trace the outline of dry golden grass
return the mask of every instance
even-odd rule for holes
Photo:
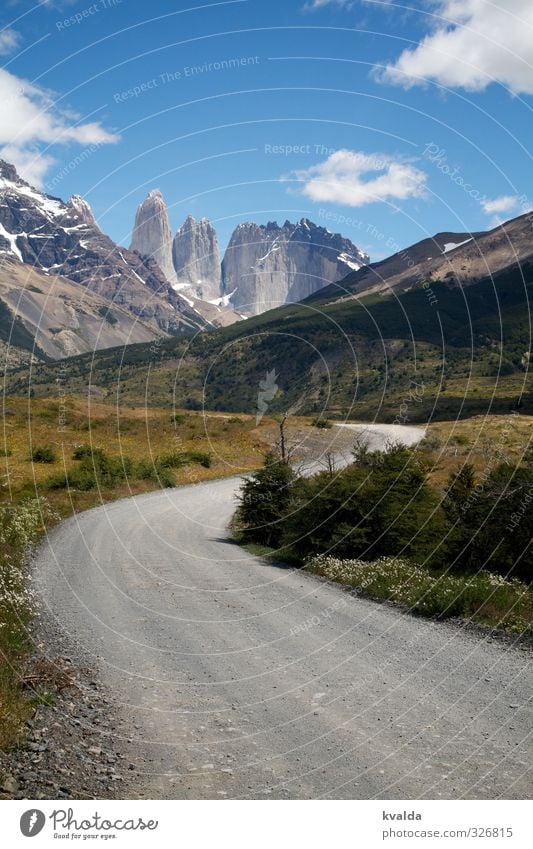
[[[17,501],[26,496],[45,495],[63,516],[105,501],[156,489],[159,485],[153,481],[131,480],[116,486],[112,490],[82,492],[46,489],[46,479],[77,465],[72,456],[75,448],[84,445],[105,450],[106,454],[131,458],[134,463],[152,460],[164,453],[195,450],[210,453],[212,460],[210,469],[197,464],[175,470],[178,485],[241,473],[260,466],[267,444],[267,432],[273,423],[266,419],[257,428],[254,417],[183,411],[154,408],[117,407],[79,398],[57,399],[24,399],[9,396],[4,403],[4,429],[0,446],[0,502]],[[56,457],[55,463],[32,462],[32,451],[40,447],[51,447]]]
[[[454,469],[465,463],[471,463],[478,472],[483,471],[489,463],[506,461],[514,465],[522,458],[525,452],[532,443],[533,431],[533,416],[509,413],[509,415],[479,416],[452,422],[438,422],[428,425],[426,444],[433,449],[437,464],[431,476],[432,483],[443,484]]]

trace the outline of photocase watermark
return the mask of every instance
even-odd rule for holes
[[[527,491],[521,501],[517,511],[515,511],[510,515],[511,520],[505,528],[510,531],[518,527],[524,516],[529,510],[529,506],[533,499],[533,485]]]
[[[425,391],[425,386],[424,382],[418,383],[411,379],[409,392],[402,400],[399,410],[394,419],[394,424],[405,424],[409,419],[409,407],[414,403],[421,405]]]
[[[301,633],[305,633],[311,629],[318,626],[332,617],[335,612],[347,605],[347,601],[343,597],[337,600],[318,615],[317,614],[292,627],[289,635],[294,636]]]
[[[503,448],[508,439],[510,431],[509,425],[512,418],[516,419],[520,414],[516,411],[512,412],[506,423],[506,427],[501,430],[498,441],[495,445],[491,445],[491,455],[480,478],[477,482],[473,490],[465,501],[460,507],[464,515],[470,508],[481,496],[495,466],[499,463],[507,462],[507,458],[504,452]]]
[[[472,184],[466,181],[462,175],[460,168],[449,165],[448,160],[448,154],[446,149],[441,147],[436,142],[428,142],[423,152],[423,156],[437,168],[442,173],[463,190],[468,195],[481,204],[488,200],[487,194],[482,193]]]
[[[113,99],[115,103],[123,103],[131,99],[137,98],[156,89],[178,82],[207,74],[230,70],[236,70],[240,68],[261,63],[261,57],[255,56],[234,57],[222,59],[197,65],[185,66],[180,69],[168,70],[156,76],[143,81],[128,89],[113,93]]]
[[[68,176],[87,160],[104,145],[100,143],[92,143],[74,157],[51,178],[46,183],[45,187],[47,191],[51,192],[61,183],[64,178]]]
[[[67,408],[65,402],[67,391],[66,385],[68,373],[68,368],[62,360],[58,367],[59,375],[55,380],[57,386],[58,408],[58,425],[57,429],[60,434],[66,431],[67,421]]]
[[[397,254],[402,260],[415,277],[415,285],[419,285],[425,292],[431,306],[435,306],[439,301],[433,290],[432,282],[420,267],[420,263],[415,261],[411,256],[408,249],[402,249],[400,245],[393,237],[388,235],[370,222],[341,214],[322,208],[318,212],[318,218],[326,222],[334,224],[340,228],[347,227],[358,230],[363,234],[377,241],[381,242],[388,256]]]
[[[259,382],[259,389],[257,397],[256,420],[256,425],[258,425],[267,411],[269,404],[275,397],[279,390],[276,380],[279,376],[273,368],[272,370],[266,372],[266,378]]]
[[[22,814],[20,821],[20,830],[25,837],[33,837],[39,834],[45,825],[46,819],[45,815],[40,809],[30,809]]]
[[[123,0],[96,0],[98,1],[71,16],[61,20],[56,21],[55,27],[58,31],[62,32],[82,23],[87,20],[104,11],[107,11],[123,4]]]

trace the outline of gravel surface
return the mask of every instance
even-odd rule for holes
[[[464,631],[458,626],[417,619],[393,608],[353,596],[306,573],[272,565],[232,544],[226,529],[234,508],[239,479],[226,479],[131,498],[83,513],[53,530],[35,562],[35,586],[45,608],[55,612],[56,641],[70,648],[72,658],[97,669],[110,709],[106,733],[77,737],[77,752],[93,739],[108,740],[119,779],[87,784],[92,794],[163,798],[527,798],[531,791],[529,734],[531,725],[528,678],[531,652]],[[59,702],[56,714],[70,721],[64,701]],[[95,757],[94,764],[106,765],[108,755]],[[133,764],[131,781],[122,765]],[[94,704],[90,686],[82,692]],[[64,781],[52,776],[53,790]]]

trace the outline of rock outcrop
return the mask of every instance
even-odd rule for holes
[[[137,210],[132,237],[131,250],[136,251],[142,256],[155,260],[166,279],[171,283],[175,281],[175,274],[172,259],[172,237],[167,207],[161,192],[157,189],[150,192],[146,198],[140,205]]]
[[[217,236],[214,227],[205,217],[197,222],[193,216],[189,215],[174,237],[172,254],[174,267],[178,288],[187,287],[196,297],[206,300],[213,300],[221,297],[221,268]]]
[[[232,235],[222,263],[222,281],[223,295],[229,298],[231,304],[238,312],[255,315],[283,304],[300,301],[327,285],[360,268],[369,261],[368,256],[361,251],[349,240],[313,223],[306,218],[296,224],[286,221],[281,227],[275,222],[269,222],[266,226],[249,223],[239,225]]]

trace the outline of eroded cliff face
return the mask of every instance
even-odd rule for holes
[[[280,228],[275,221],[264,225],[249,223],[239,225],[232,235],[222,263],[222,285],[223,293],[236,310],[245,314],[255,315],[283,304],[300,301],[323,287],[339,280],[368,262],[369,258],[349,240],[313,223],[306,218],[295,224],[287,221]]]
[[[217,235],[213,226],[205,217],[197,222],[193,216],[189,215],[174,237],[172,255],[175,274],[178,288],[187,287],[196,297],[206,300],[213,300],[221,297],[221,267]]]
[[[170,229],[166,205],[159,191],[152,191],[137,211],[132,248],[156,261],[173,288],[201,309],[196,300],[210,302],[220,310],[233,310],[240,315],[254,315],[283,304],[300,301],[327,285],[340,280],[369,262],[369,257],[347,239],[305,219],[297,223],[286,222],[280,227],[275,221],[264,225],[241,223],[232,234],[221,266],[216,230],[207,218],[197,220],[190,214],[174,236],[170,260],[169,255]]]
[[[172,261],[172,237],[167,207],[161,192],[157,189],[150,192],[146,198],[137,209],[132,237],[131,250],[135,250],[140,254],[155,260],[168,282],[173,283],[176,278]]]

